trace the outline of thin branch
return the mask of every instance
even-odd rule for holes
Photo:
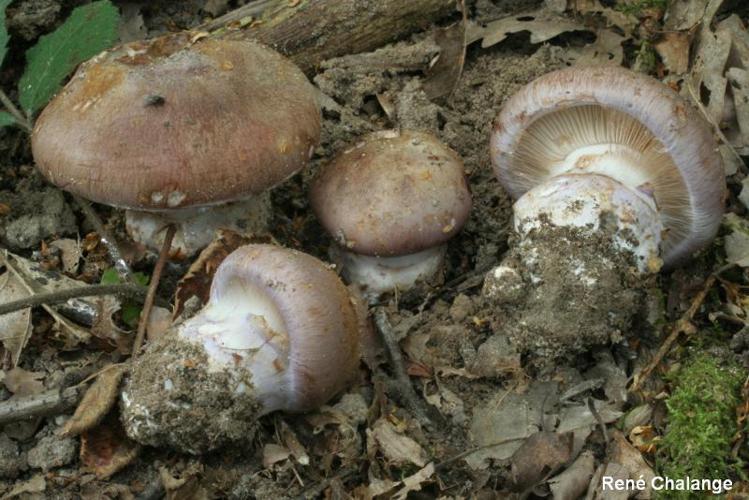
[[[643,384],[662,361],[669,352],[673,345],[681,334],[693,330],[694,326],[691,322],[693,318],[720,274],[726,270],[732,268],[735,264],[728,264],[711,273],[705,281],[700,291],[696,294],[687,310],[674,324],[671,332],[658,350],[653,359],[634,376],[633,383],[629,390],[630,392],[634,392],[640,389]]]
[[[12,422],[62,413],[74,407],[82,397],[84,391],[76,385],[62,390],[56,389],[51,390],[41,393],[7,400],[0,403],[0,425],[4,425]]]
[[[384,309],[380,307],[376,307],[373,314],[376,326],[383,340],[389,356],[395,378],[394,382],[387,386],[392,389],[396,388],[404,400],[403,402],[408,408],[413,413],[427,424],[431,424],[431,420],[428,418],[426,410],[421,400],[418,396],[407,373],[402,355],[398,343],[393,335],[391,324]]]
[[[163,269],[168,258],[174,236],[176,232],[176,225],[170,224],[167,228],[162,247],[157,261],[152,274],[144,304],[139,321],[137,333],[133,346],[132,357],[135,358],[139,353],[143,343],[148,322]]]
[[[85,297],[107,295],[123,295],[133,297],[143,297],[146,293],[146,288],[136,284],[115,284],[113,285],[93,285],[32,295],[28,297],[5,303],[0,305],[0,315],[8,314],[20,310],[41,305],[50,305],[65,302],[71,299]]]
[[[13,116],[19,126],[24,129],[27,133],[31,134],[33,128],[31,123],[24,115],[15,105],[12,101],[2,89],[0,89],[0,101],[8,112]]]
[[[115,269],[123,281],[135,284],[136,280],[132,271],[122,256],[122,254],[115,240],[104,227],[102,221],[89,202],[77,195],[72,194],[72,196],[96,231],[101,241],[106,247],[113,261]]]

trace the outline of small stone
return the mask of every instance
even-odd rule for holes
[[[73,438],[62,438],[54,436],[46,436],[39,440],[36,446],[28,452],[28,464],[34,468],[39,468],[46,472],[51,469],[62,467],[71,463],[75,458],[77,454],[77,441]]]
[[[471,372],[476,375],[483,377],[501,377],[513,372],[517,372],[520,368],[520,355],[511,344],[506,336],[499,334],[495,334],[479,346],[474,364],[471,368]]]
[[[474,310],[473,304],[470,298],[464,294],[459,294],[454,300],[452,305],[450,308],[449,313],[454,322],[461,322],[467,318]]]
[[[18,445],[6,435],[0,433],[0,477],[6,479],[12,479],[18,477],[21,471],[26,470],[26,465],[24,457],[20,454]]]

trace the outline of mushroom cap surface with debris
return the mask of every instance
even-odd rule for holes
[[[604,66],[600,67],[572,67],[549,73],[533,81],[509,99],[497,117],[491,137],[491,154],[497,178],[515,199],[537,185],[562,173],[599,173],[610,176],[630,188],[639,190],[654,197],[665,229],[660,254],[666,265],[675,263],[708,244],[714,237],[720,224],[726,190],[724,168],[710,126],[692,106],[667,86],[652,78],[620,67]]]
[[[163,210],[210,205],[237,200],[264,191],[289,177],[305,165],[320,136],[320,113],[314,88],[292,62],[265,46],[252,41],[217,40],[190,33],[178,33],[143,42],[132,42],[103,53],[82,65],[64,89],[49,104],[38,119],[32,137],[32,151],[39,169],[52,183],[88,199],[113,206],[139,210]]]
[[[460,231],[469,216],[471,205],[471,197],[465,177],[463,163],[456,153],[433,136],[423,132],[386,130],[367,135],[359,143],[340,154],[324,168],[314,182],[310,194],[311,206],[324,227],[342,247],[352,252],[365,255],[388,256],[411,254],[444,243]]]

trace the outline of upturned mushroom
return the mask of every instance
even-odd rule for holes
[[[151,345],[133,366],[121,398],[122,419],[129,436],[139,442],[155,446],[166,445],[193,454],[209,451],[229,442],[250,442],[260,417],[274,411],[302,412],[319,407],[345,388],[355,376],[359,362],[359,336],[356,308],[348,291],[336,274],[318,259],[303,253],[272,245],[248,245],[233,252],[219,265],[213,280],[208,303],[197,315],[175,326]]]
[[[100,54],[83,65],[38,118],[32,137],[32,150],[38,168],[49,181],[69,191],[96,202],[127,209],[126,225],[133,238],[155,249],[161,245],[163,227],[170,222],[178,225],[172,254],[190,255],[206,245],[219,227],[248,231],[264,229],[270,213],[268,189],[284,181],[305,165],[320,137],[320,113],[314,88],[295,65],[273,50],[253,41],[219,40],[193,33],[177,33],[150,40],[126,44]]]
[[[459,232],[468,218],[471,206],[471,198],[465,177],[463,164],[458,155],[432,135],[420,132],[387,130],[370,134],[338,156],[323,168],[313,183],[310,193],[311,206],[323,226],[336,242],[330,249],[331,259],[340,266],[346,279],[361,286],[366,296],[371,299],[393,289],[406,290],[421,280],[429,280],[442,269],[447,241]]]
[[[711,128],[688,103],[666,85],[649,77],[620,67],[574,67],[552,72],[528,84],[508,100],[497,117],[491,137],[491,155],[497,177],[514,199],[514,227],[518,240],[505,262],[487,275],[484,293],[498,303],[515,302],[510,323],[524,323],[529,344],[545,348],[572,346],[574,351],[619,335],[634,312],[633,282],[658,271],[663,264],[671,268],[705,246],[714,238],[721,220],[726,189],[723,166]],[[518,293],[533,287],[534,293]],[[525,308],[518,307],[525,296]]]

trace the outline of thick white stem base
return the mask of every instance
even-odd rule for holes
[[[412,254],[388,257],[379,257],[355,254],[335,245],[330,248],[329,252],[332,261],[341,268],[342,275],[350,283],[358,285],[367,300],[372,301],[376,300],[381,294],[395,290],[404,291],[410,289],[418,282],[432,279],[441,271],[447,245],[442,245]]]
[[[170,254],[171,258],[187,258],[205,248],[214,238],[218,229],[228,229],[242,233],[263,232],[267,229],[271,213],[270,194],[266,192],[243,200],[226,204],[204,207],[157,212],[147,212],[130,210],[126,211],[126,228],[131,237],[136,241],[157,252],[162,247],[165,231],[167,224],[177,224],[177,229]]]
[[[648,194],[628,187],[608,176],[595,174],[566,174],[555,177],[525,193],[514,205],[514,229],[521,238],[546,224],[583,229],[591,234],[602,229],[603,225],[614,224],[613,243],[623,251],[631,252],[635,257],[639,271],[643,273],[657,272],[661,268],[660,252],[661,234],[664,229],[655,204]]]

